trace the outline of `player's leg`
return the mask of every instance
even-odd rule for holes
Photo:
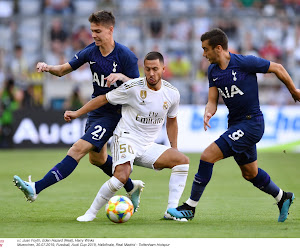
[[[201,157],[197,173],[196,173],[193,181],[191,193],[190,197],[183,205],[176,208],[172,208],[168,209],[168,213],[177,218],[181,218],[192,219],[195,213],[195,209],[205,189],[211,178],[214,164],[216,162],[224,157],[222,152],[218,145],[214,142],[207,147],[202,154]]]
[[[248,181],[249,181],[256,187],[262,191],[273,196],[277,203],[279,209],[279,213],[278,222],[283,222],[287,219],[289,208],[292,203],[294,199],[294,194],[290,192],[285,192],[276,185],[272,180],[267,172],[260,168],[258,168],[257,160],[253,161],[253,162],[245,164],[239,164],[240,168],[242,172],[242,176]]]
[[[112,169],[113,164],[112,163],[112,158],[107,152],[107,143],[105,143],[100,152],[90,151],[89,154],[89,159],[90,163],[98,167],[107,175],[111,177],[113,176]],[[131,193],[135,193],[134,192],[142,189],[142,184],[141,186],[142,181],[138,180],[132,181],[129,177],[128,180],[124,185],[124,187],[130,198],[132,197]]]
[[[166,146],[154,143],[153,145],[145,149],[135,160],[135,164],[141,166],[153,169],[159,170],[164,168],[168,168],[172,169],[169,184],[169,191],[168,208],[177,206],[182,193],[184,189],[188,173],[189,165],[189,158],[177,150]]]
[[[133,146],[129,144],[129,140],[124,139],[114,135],[112,139],[111,149],[113,157],[113,171],[114,175],[106,182],[102,186],[96,196],[92,204],[83,216],[78,217],[77,220],[81,222],[86,222],[91,221],[95,219],[98,212],[109,200],[118,190],[122,188],[128,179],[130,174],[132,170],[133,164],[135,157],[135,153],[134,155],[135,150]]]
[[[79,139],[69,150],[66,157],[62,161],[57,164],[40,180],[36,182],[31,182],[31,178],[29,182],[23,181],[19,176],[14,176],[14,181],[16,186],[20,188],[20,189],[25,195],[28,200],[32,202],[36,199],[38,194],[43,190],[52,185],[60,181],[68,176],[73,172],[81,158],[87,154],[93,147],[93,145],[86,141]]]
[[[83,222],[87,222],[91,221],[95,219],[98,212],[109,200],[110,198],[114,196],[116,192],[122,188],[126,182],[131,172],[131,167],[130,162],[126,162],[126,163],[118,165],[115,167],[114,176],[113,176],[107,181],[103,184],[96,196],[92,204],[89,209],[88,209],[84,215],[77,218],[77,221]]]

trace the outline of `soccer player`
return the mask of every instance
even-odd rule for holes
[[[90,15],[89,19],[92,35],[94,42],[75,55],[71,61],[61,65],[48,65],[42,61],[37,64],[37,72],[48,72],[59,77],[67,74],[77,69],[85,63],[89,63],[93,78],[93,87],[94,91],[92,97],[102,95],[113,89],[132,78],[139,77],[139,74],[136,55],[126,47],[114,41],[113,34],[115,22],[115,18],[111,12],[103,11],[98,11]],[[121,106],[108,104],[98,109],[89,112],[84,135],[69,149],[66,157],[49,171],[42,179],[36,182],[31,182],[31,177],[29,177],[29,182],[23,181],[19,176],[14,176],[14,181],[17,187],[21,189],[29,201],[33,202],[41,191],[69,176],[76,167],[81,158],[88,153],[90,162],[103,170],[107,175],[112,176],[112,158],[107,155],[107,142],[111,136],[121,116]],[[142,181],[132,181],[128,178],[128,182],[124,186],[133,203],[135,210],[137,209],[139,203],[140,195],[144,185]]]
[[[152,169],[159,170],[166,168],[172,169],[169,184],[169,191],[168,208],[177,206],[185,185],[188,173],[189,165],[189,158],[177,150],[177,139],[178,129],[177,118],[180,96],[178,90],[169,83],[162,79],[162,75],[165,69],[163,56],[158,52],[149,52],[144,59],[144,67],[145,77],[131,80],[125,83],[121,86],[104,95],[99,96],[90,101],[81,108],[76,111],[65,111],[64,118],[67,122],[102,106],[108,103],[115,105],[122,104],[122,117],[115,130],[112,140],[111,148],[113,160],[114,174],[107,182],[103,184],[92,204],[83,216],[78,217],[77,220],[86,222],[91,221],[95,218],[97,213],[109,200],[126,183],[133,168],[133,162],[137,165]],[[154,143],[166,119],[166,124],[167,132],[171,147]],[[173,219],[172,217],[165,212],[165,219]]]
[[[218,96],[221,95],[229,111],[228,120],[228,130],[223,134],[214,142],[205,149],[201,156],[199,167],[193,182],[190,198],[181,206],[169,209],[168,213],[177,218],[193,219],[195,213],[195,209],[206,186],[211,179],[214,163],[222,159],[233,156],[241,171],[244,178],[262,191],[273,196],[277,203],[279,210],[278,222],[284,222],[288,215],[288,210],[294,199],[294,194],[290,192],[285,192],[276,185],[265,171],[258,167],[256,145],[262,137],[264,132],[264,119],[260,108],[258,94],[258,86],[256,73],[274,73],[286,86],[290,92],[295,102],[300,100],[300,90],[295,88],[293,81],[283,66],[279,64],[260,58],[253,56],[246,56],[234,54],[228,51],[228,39],[225,33],[219,29],[212,29],[201,36],[203,52],[203,56],[207,58],[211,64],[208,69],[209,88],[208,99],[204,115],[204,126],[205,132],[210,125],[209,121],[215,113],[217,109]]]

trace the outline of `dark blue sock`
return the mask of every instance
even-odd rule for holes
[[[198,171],[195,176],[194,179],[192,186],[192,189],[190,199],[195,201],[199,201],[202,194],[206,186],[210,180],[212,175],[213,166],[214,164],[200,160]]]
[[[36,182],[35,183],[36,193],[38,194],[39,193],[44,189],[56,183],[65,178],[71,174],[78,164],[76,160],[70,156],[67,155],[63,160],[54,167],[40,180]]]
[[[263,170],[259,168],[258,169],[258,173],[256,177],[248,181],[250,181],[256,187],[263,191],[263,192],[267,193],[271,195],[275,198],[278,194],[280,190],[280,188],[273,182],[268,174]]]
[[[107,160],[103,165],[99,166],[98,166],[104,173],[111,177],[113,176],[112,171],[112,158],[109,154]],[[133,184],[131,178],[130,180],[130,177],[124,185],[125,190],[128,192],[132,190],[133,188]]]

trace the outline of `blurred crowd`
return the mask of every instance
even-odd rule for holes
[[[229,36],[230,52],[256,55],[283,64],[288,70],[298,87],[300,86],[300,0],[0,0],[0,125],[2,132],[9,129],[12,119],[11,113],[15,110],[25,108],[48,108],[61,109],[78,107],[89,98],[90,90],[84,92],[84,83],[91,85],[92,78],[88,65],[84,66],[68,75],[61,78],[54,77],[49,74],[36,73],[35,66],[38,61],[44,61],[50,64],[61,64],[71,59],[76,52],[93,42],[89,28],[88,16],[92,12],[103,9],[112,11],[116,17],[115,40],[128,46],[138,56],[142,75],[142,64],[144,55],[151,50],[159,50],[166,58],[166,71],[164,77],[180,90],[182,104],[205,104],[207,100],[208,84],[206,75],[208,63],[202,56],[200,37],[204,32],[214,27],[222,28]],[[261,104],[278,105],[292,105],[293,101],[281,82],[271,75],[259,75],[260,98]],[[67,91],[64,87],[70,83],[72,87]],[[55,88],[51,90],[52,83]]]

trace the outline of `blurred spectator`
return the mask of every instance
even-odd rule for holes
[[[45,0],[44,5],[44,10],[46,14],[55,15],[69,15],[73,12],[73,8],[72,1],[70,0]]]
[[[15,81],[16,81],[16,84],[21,85],[26,85],[27,79],[28,79],[29,67],[27,60],[23,53],[23,47],[20,45],[16,45],[14,49],[14,55],[11,60],[10,67],[10,69]]]
[[[15,83],[13,79],[7,79],[4,84],[4,88],[0,91],[0,148],[3,147],[11,147],[12,145],[13,120],[13,112],[19,108],[19,104],[21,100],[21,98],[20,91],[15,87]]]
[[[52,22],[50,30],[50,36],[51,42],[56,41],[58,41],[62,43],[63,46],[66,41],[68,36],[68,35],[66,31],[64,30],[61,19],[57,18],[56,18],[52,20]]]
[[[117,10],[118,10],[119,7],[117,2],[120,0],[98,0],[98,8],[99,10],[104,9],[107,11],[109,11],[113,12]]]
[[[140,10],[142,13],[149,14],[154,14],[161,13],[162,11],[162,4],[160,0],[142,0],[140,6]]]
[[[42,85],[36,85],[30,84],[24,91],[22,103],[22,108],[31,109],[35,109],[42,108],[43,102],[43,98]]]
[[[175,58],[169,62],[168,66],[173,77],[188,77],[191,71],[191,64],[189,60],[188,60],[184,57],[182,52],[177,52],[177,54]]]
[[[91,43],[93,42],[93,41],[90,30],[86,27],[87,26],[82,25],[72,34],[72,46],[74,51],[76,52],[81,50]]]
[[[281,53],[280,49],[276,46],[275,45],[272,40],[268,39],[265,42],[264,46],[259,50],[259,53],[260,57],[264,58],[271,61],[278,62],[280,61],[281,57]]]
[[[64,104],[64,108],[70,110],[76,110],[80,108],[85,104],[85,100],[82,98],[79,87],[75,87],[72,92],[72,93],[69,97]]]
[[[5,50],[0,48],[0,89],[2,89],[4,82],[6,73],[5,70],[5,64],[4,60],[5,56]]]

